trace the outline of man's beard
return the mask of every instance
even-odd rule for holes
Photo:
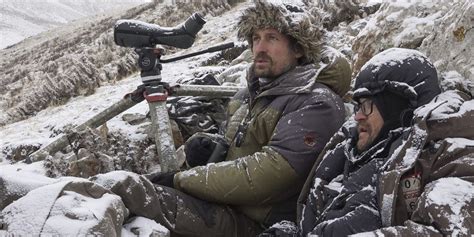
[[[271,71],[271,70],[273,66],[273,61],[271,57],[266,54],[262,52],[261,52],[254,58],[254,62],[255,62],[259,60],[264,60],[268,62],[265,68],[260,69],[255,65],[254,71],[255,75],[256,76],[262,78],[271,78],[275,77]]]
[[[369,126],[365,125],[358,129],[358,133],[359,137],[357,141],[356,147],[359,152],[361,152],[365,151],[369,149],[373,143],[375,138],[373,134],[372,128]],[[360,138],[361,131],[362,127],[366,136],[365,141],[362,141]]]
[[[256,77],[273,79],[278,77],[294,68],[296,66],[293,64],[289,63],[279,70],[278,69],[280,68],[275,68],[275,63],[273,59],[270,56],[263,52],[260,52],[254,59],[254,74]],[[266,62],[266,64],[264,68],[258,68],[257,64],[255,63],[260,60],[262,60]],[[279,71],[274,71],[277,70]]]

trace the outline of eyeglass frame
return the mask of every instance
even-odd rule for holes
[[[364,98],[362,98],[361,100],[353,101],[352,104],[354,106],[353,109],[354,116],[360,110],[364,116],[369,116],[373,113],[374,109],[373,110],[374,102],[372,99]],[[370,105],[369,109],[366,105],[365,105],[368,101]],[[364,101],[361,101],[362,99]],[[370,111],[367,111],[368,110]]]

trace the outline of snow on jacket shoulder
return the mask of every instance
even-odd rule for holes
[[[238,206],[243,213],[260,223],[270,224],[283,219],[294,220],[296,211],[294,203],[304,181],[314,161],[329,139],[343,123],[345,111],[342,99],[324,84],[317,82],[319,76],[324,75],[328,81],[337,82],[330,75],[341,76],[341,70],[347,70],[346,78],[340,78],[340,83],[350,83],[350,66],[342,56],[333,54],[333,60],[328,60],[329,64],[324,63],[299,66],[260,88],[257,79],[249,73],[247,90],[239,92],[229,106],[229,118],[226,136],[231,145],[225,162],[195,168],[179,173],[175,176],[175,186],[179,189],[205,200]],[[342,69],[335,71],[334,67]],[[345,89],[340,89],[340,94]]]

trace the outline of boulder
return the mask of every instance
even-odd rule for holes
[[[354,53],[353,69],[355,75],[364,63],[377,53],[392,47],[399,47],[419,50],[427,55],[435,65],[440,73],[444,71],[458,71],[464,78],[474,81],[474,70],[472,58],[473,54],[472,44],[474,35],[474,31],[469,30],[473,24],[474,4],[471,0],[457,1],[441,0],[436,2],[422,1],[392,1],[383,3],[378,12],[360,21],[366,21],[366,25],[359,33],[354,40],[352,49]]]

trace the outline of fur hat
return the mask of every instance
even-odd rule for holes
[[[277,30],[281,33],[290,36],[295,39],[297,43],[301,46],[304,56],[303,62],[307,63],[312,62],[318,62],[320,59],[320,53],[323,42],[323,37],[324,33],[321,20],[318,15],[310,15],[301,8],[297,6],[286,4],[277,5],[261,0],[255,0],[255,5],[246,9],[243,13],[238,24],[238,38],[247,40],[252,47],[252,35],[256,30],[261,29],[273,28]]]

